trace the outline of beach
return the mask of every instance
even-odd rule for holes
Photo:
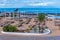
[[[60,36],[60,33],[59,26],[55,26],[55,19],[53,18],[50,20],[49,18],[48,21],[46,19],[45,23],[47,27],[51,30],[51,33],[45,36]],[[9,21],[10,20],[11,21],[10,19],[8,20],[8,18],[7,19],[3,17],[0,21],[0,23],[5,23],[3,22]],[[16,26],[17,25],[19,21],[17,20],[15,20],[14,19],[15,23],[10,25],[15,25]],[[30,24],[34,24],[34,18],[32,18]],[[28,25],[26,24],[22,24],[24,25],[23,28],[28,28]],[[0,27],[0,35],[1,33],[2,27]],[[27,19],[23,18],[21,19],[25,20]]]

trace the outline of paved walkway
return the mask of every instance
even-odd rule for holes
[[[39,36],[14,36],[4,35],[0,35],[0,40],[60,40],[60,36],[56,36],[50,37],[52,36],[48,37],[50,36],[43,36],[45,37]]]

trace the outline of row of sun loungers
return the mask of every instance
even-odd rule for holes
[[[60,19],[55,19],[55,20],[54,24],[55,22],[55,26],[60,26]]]
[[[27,19],[25,22],[22,20],[20,20],[18,24],[17,24],[19,28],[20,26],[21,28],[22,24],[26,23],[24,24],[29,24],[29,23],[31,19]]]
[[[24,21],[21,19],[20,19],[18,24],[15,26],[20,27],[22,27],[24,23],[25,24],[29,25],[28,27],[32,27],[37,26],[32,24],[30,25],[29,26],[30,23],[32,18],[28,18],[26,19],[28,20]],[[9,24],[15,23],[15,21],[13,20],[14,21],[10,20],[5,22],[1,24],[0,23],[1,27],[5,26]],[[38,23],[37,19],[34,19],[34,22]]]
[[[10,24],[14,23],[14,21],[7,21],[3,23],[0,23],[1,28],[2,27],[7,25]]]
[[[25,24],[28,24],[29,26],[27,27],[31,27],[31,25],[29,25],[31,21],[32,18],[29,18],[25,21],[24,21],[21,19],[17,25],[18,27],[22,27],[24,23]],[[36,21],[35,19],[34,22],[38,23],[37,19]],[[36,25],[32,25],[32,27],[34,26]]]

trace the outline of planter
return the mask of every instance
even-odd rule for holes
[[[46,32],[42,33],[27,33],[15,32],[7,32],[1,31],[2,34],[8,34],[19,35],[45,35],[50,34],[50,30],[49,29],[45,29]]]

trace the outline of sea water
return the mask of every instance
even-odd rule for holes
[[[35,13],[35,12],[42,13],[55,13],[53,14],[58,13],[60,14],[60,8],[18,8],[18,11],[21,12],[28,12],[32,13],[30,12]],[[8,12],[12,12],[17,8],[0,8],[0,11],[3,12],[3,11]]]

